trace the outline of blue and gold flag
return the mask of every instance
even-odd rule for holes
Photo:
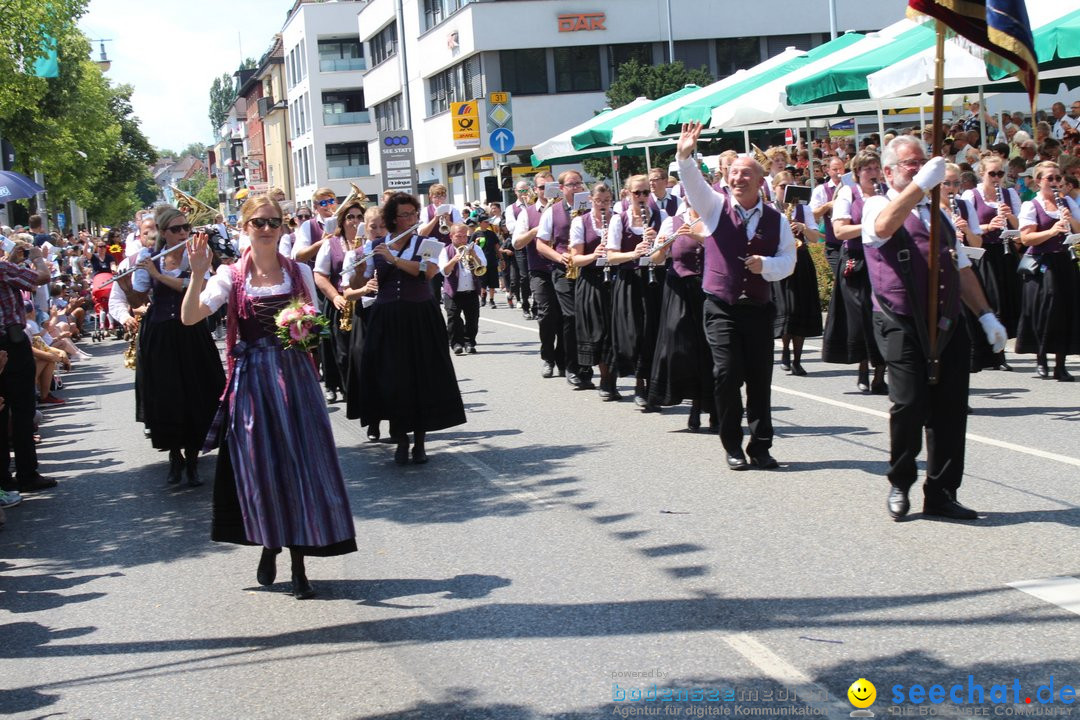
[[[1038,94],[1038,71],[1032,34],[1024,0],[908,0],[908,16],[926,15],[941,22],[952,32],[985,49],[987,62],[1014,74],[1027,91],[1033,105]]]

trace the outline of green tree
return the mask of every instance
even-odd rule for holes
[[[656,99],[676,91],[689,84],[704,86],[714,81],[707,68],[687,69],[681,61],[667,64],[655,65],[642,64],[637,59],[631,59],[617,68],[616,79],[605,94],[610,108],[622,107],[639,97]],[[644,157],[624,156],[619,159],[619,175],[621,179],[645,172],[646,164]],[[586,172],[596,177],[609,178],[611,174],[611,164],[608,158],[590,158],[582,161]],[[666,167],[674,158],[674,151],[652,152],[652,166],[657,167]]]
[[[189,178],[178,181],[175,185],[182,191],[191,195],[196,195],[206,183],[208,177],[205,171],[200,170],[192,174]]]
[[[226,73],[215,79],[212,84],[209,93],[209,107],[208,116],[211,123],[213,136],[216,137],[220,128],[225,121],[229,111],[236,99],[234,78]]]
[[[218,184],[216,178],[207,178],[206,180],[195,196],[200,201],[213,208],[220,208],[218,193]]]
[[[207,153],[207,146],[200,142],[192,142],[180,152],[180,157],[192,156],[201,159],[205,158]]]

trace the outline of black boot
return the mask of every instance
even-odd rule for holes
[[[395,453],[395,463],[399,465],[405,465],[409,463],[409,447],[407,434],[395,439],[397,440],[397,446]]]
[[[412,460],[414,464],[425,464],[428,460],[425,449],[425,432],[418,431],[414,433],[414,443],[412,451]]]
[[[198,487],[204,484],[199,475],[198,470],[199,450],[196,448],[188,448],[185,452],[185,458],[187,482],[189,487]]]
[[[300,599],[308,599],[314,597],[315,592],[306,575],[303,554],[294,549],[290,548],[290,553],[292,568],[292,593],[295,598]]]
[[[259,564],[257,570],[257,580],[260,586],[268,586],[274,584],[276,577],[276,556],[282,551],[279,549],[263,548]]]
[[[691,406],[687,424],[688,429],[693,432],[699,431],[701,427],[701,417],[700,408],[696,400]]]
[[[169,451],[169,455],[170,467],[167,479],[168,485],[176,485],[180,483],[183,466],[183,458],[180,449],[174,448]]]
[[[780,364],[783,371],[790,372],[792,368],[790,356],[790,351],[788,347],[784,347],[782,350]]]

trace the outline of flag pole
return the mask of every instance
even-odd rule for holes
[[[939,256],[940,200],[941,188],[939,183],[931,190],[930,228],[928,270],[929,301],[928,305],[929,367],[928,379],[930,385],[936,385],[939,379],[940,365],[939,361],[938,334]],[[943,23],[935,19],[936,40],[935,78],[932,119],[933,135],[931,157],[941,155],[943,135],[944,52],[945,30]]]

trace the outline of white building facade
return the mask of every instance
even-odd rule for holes
[[[738,0],[414,0],[368,0],[357,15],[357,26],[369,65],[362,79],[377,133],[412,128],[420,183],[438,181],[449,185],[453,202],[483,199],[484,177],[495,173],[484,100],[489,92],[510,92],[512,97],[514,150],[524,166],[533,146],[587,119],[606,106],[605,94],[619,66],[632,57],[649,64],[668,62],[668,14],[670,9],[675,58],[691,68],[706,67],[716,79],[759,63],[792,45],[806,50],[828,40],[830,28],[828,0],[766,0],[754,6]],[[877,30],[901,18],[904,9],[889,3],[836,0],[839,32]],[[479,99],[481,147],[455,148],[450,102]],[[379,172],[376,144],[370,150],[374,172]]]
[[[352,182],[369,195],[377,195],[380,190],[378,178],[373,176],[368,146],[377,136],[365,97],[364,74],[367,67],[362,43],[357,31],[357,16],[364,2],[297,3],[282,29],[289,136],[289,153],[294,197],[299,204],[308,204],[317,188],[330,187],[340,196],[348,196]]]

